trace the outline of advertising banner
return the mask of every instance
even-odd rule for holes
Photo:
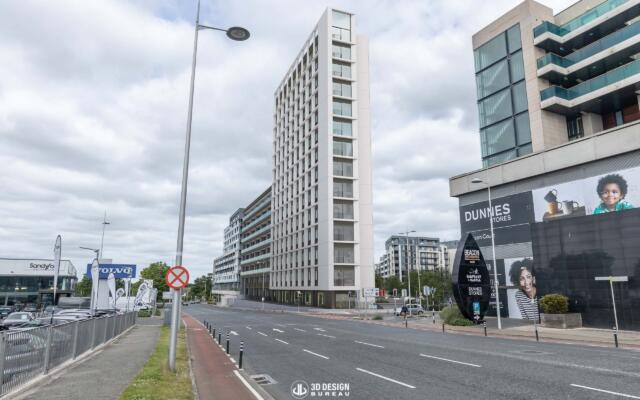
[[[548,186],[532,191],[535,216],[535,221],[544,222],[553,220],[613,212],[625,210],[640,206],[640,168],[621,170],[616,172]]]
[[[115,278],[135,278],[136,274],[136,265],[130,264],[101,264],[99,267],[99,279],[107,279],[110,273],[113,273]],[[87,264],[87,270],[86,272],[88,277],[91,278],[91,264]]]
[[[17,276],[54,276],[56,263],[55,260],[49,259],[0,259],[0,271],[9,271],[4,274],[11,274]],[[61,260],[60,262],[59,277],[76,276],[76,270],[72,263],[68,260]]]
[[[452,275],[453,291],[457,304],[460,310],[465,317],[477,323],[483,320],[486,312],[489,306],[491,289],[489,273],[482,254],[472,234],[467,234],[466,240],[460,242],[456,256]]]

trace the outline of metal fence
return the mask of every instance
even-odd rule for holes
[[[50,370],[85,353],[117,336],[136,323],[136,312],[130,312],[125,314],[108,316],[91,319],[72,321],[64,324],[53,326],[38,327],[19,331],[7,331],[0,333],[0,396],[12,391],[40,375],[45,374]]]

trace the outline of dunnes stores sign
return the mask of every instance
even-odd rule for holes
[[[492,199],[492,204],[489,208],[489,201],[485,201],[465,206],[459,208],[460,213],[461,229],[463,233],[489,229],[490,225],[489,217],[493,215],[493,220],[494,228],[504,227],[514,225],[529,223],[534,221],[534,212],[532,196],[531,192],[525,192],[509,196]]]
[[[136,265],[130,264],[101,264],[99,270],[99,279],[107,279],[110,273],[114,274],[115,278],[136,278]],[[91,264],[87,264],[87,269],[86,274],[89,279],[91,279]]]

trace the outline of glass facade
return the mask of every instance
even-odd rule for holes
[[[53,286],[53,276],[4,276],[0,278],[0,305],[10,305],[32,303],[36,304],[42,302],[47,296],[42,292],[52,290]],[[57,286],[59,290],[73,290],[75,285],[76,277],[59,277]],[[49,300],[51,296],[48,296]]]
[[[483,163],[485,167],[499,163],[531,152],[531,137],[528,119],[528,108],[524,72],[520,31],[519,25],[515,25],[506,31],[500,34],[474,51],[474,56],[476,72],[476,82]]]

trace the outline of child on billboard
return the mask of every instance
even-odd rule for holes
[[[634,208],[630,203],[624,200],[625,196],[627,195],[628,187],[626,180],[621,175],[615,174],[610,174],[603,177],[598,181],[597,188],[597,192],[602,202],[594,209],[593,214],[600,214]]]

